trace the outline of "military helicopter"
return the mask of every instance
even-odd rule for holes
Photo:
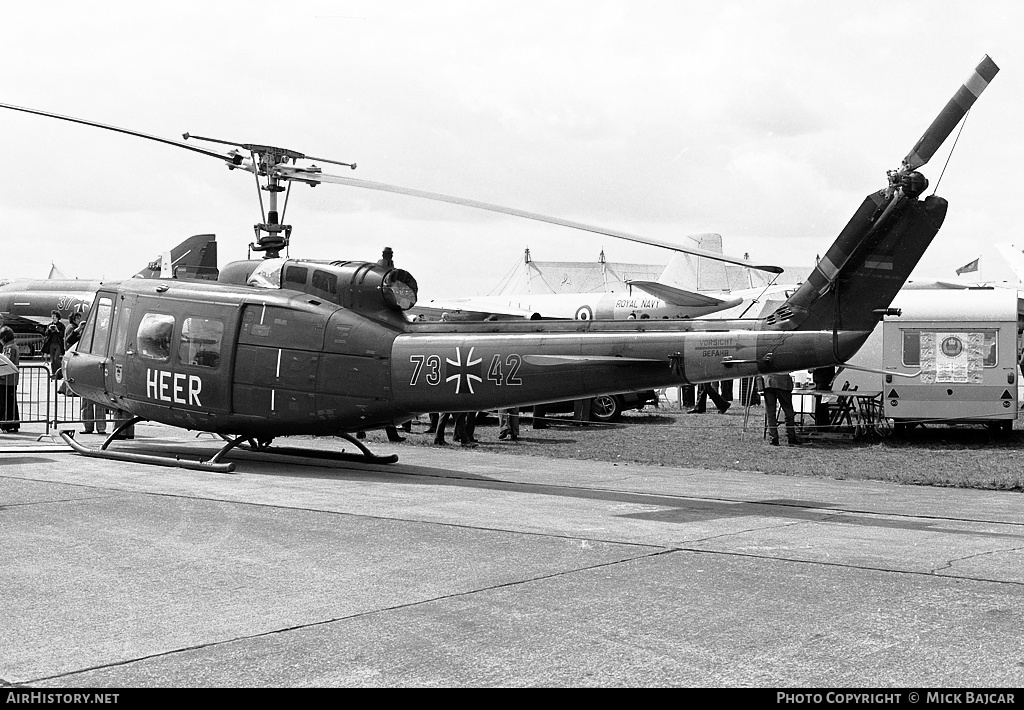
[[[0,106],[104,128],[185,147],[264,178],[270,207],[250,249],[264,252],[264,259],[228,263],[216,282],[131,279],[99,290],[80,345],[65,356],[64,374],[75,393],[133,415],[114,430],[99,450],[87,449],[63,431],[63,440],[83,454],[225,472],[235,467],[220,460],[238,444],[266,450],[275,438],[291,435],[338,435],[361,447],[363,460],[391,462],[398,456],[376,457],[352,436],[352,432],[398,424],[424,412],[483,410],[844,364],[868,338],[943,223],[948,203],[936,195],[920,198],[929,183],[917,170],[931,159],[999,69],[987,54],[878,192],[868,195],[808,278],[773,314],[761,319],[727,320],[412,322],[405,314],[416,302],[418,284],[409,272],[360,261],[321,261],[281,258],[292,229],[278,219],[277,197],[287,183],[332,183],[439,200],[631,239],[631,235],[477,201],[323,173],[318,166],[300,167],[296,162],[305,159],[350,166],[271,146],[212,140],[233,147],[226,153],[96,123],[8,105]],[[106,449],[123,428],[143,419],[221,435],[227,443],[208,461],[194,462]]]

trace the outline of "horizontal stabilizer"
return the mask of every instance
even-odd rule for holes
[[[971,286],[967,283],[938,280],[911,280],[904,285],[903,290],[934,290],[938,289],[951,290],[966,290]]]
[[[490,302],[486,299],[459,298],[450,300],[438,299],[433,299],[424,304],[418,304],[410,310],[411,314],[421,316],[428,320],[439,320],[446,315],[449,320],[485,320],[492,317],[500,320],[519,319],[530,319],[535,316],[535,311],[522,309]]]
[[[701,307],[713,307],[717,306],[723,309],[732,307],[741,304],[743,299],[737,298],[727,300],[678,288],[654,281],[628,280],[628,285],[637,287],[659,298],[665,302],[676,306],[696,308]]]

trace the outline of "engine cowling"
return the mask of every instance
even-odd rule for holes
[[[411,273],[402,269],[384,267],[370,262],[352,261],[332,261],[277,259],[234,261],[221,270],[219,281],[272,289],[286,289],[300,291],[350,309],[370,313],[383,309],[399,312],[407,311],[417,303],[418,285]]]

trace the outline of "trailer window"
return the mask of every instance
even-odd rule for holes
[[[903,365],[908,366],[920,366],[920,349],[921,331],[902,330],[903,340]]]
[[[146,358],[166,362],[169,358],[173,331],[175,322],[173,316],[159,313],[145,313],[141,320],[137,335],[137,343],[140,355]]]
[[[941,331],[903,330],[902,362],[906,366],[922,366],[922,348],[924,352],[924,361],[934,362],[937,347],[940,357],[953,358],[958,357],[962,352],[971,359],[980,361],[985,368],[995,367],[998,363],[998,330],[965,331]]]
[[[223,324],[220,320],[200,317],[188,317],[183,321],[178,354],[180,363],[202,367],[215,368],[219,365],[223,332]]]
[[[995,367],[997,363],[997,331],[985,331],[983,334],[984,341],[983,358],[984,365],[987,367]]]

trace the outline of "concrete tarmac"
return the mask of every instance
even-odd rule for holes
[[[395,465],[319,461],[237,452],[238,474],[229,475],[85,458],[24,432],[0,439],[0,684],[40,687],[260,686],[594,686],[915,687],[1019,687],[1024,679],[1024,499],[1018,494],[553,459],[453,449],[378,446],[403,458]],[[115,445],[120,450],[209,458],[220,442],[164,427],[139,426],[139,439]]]

